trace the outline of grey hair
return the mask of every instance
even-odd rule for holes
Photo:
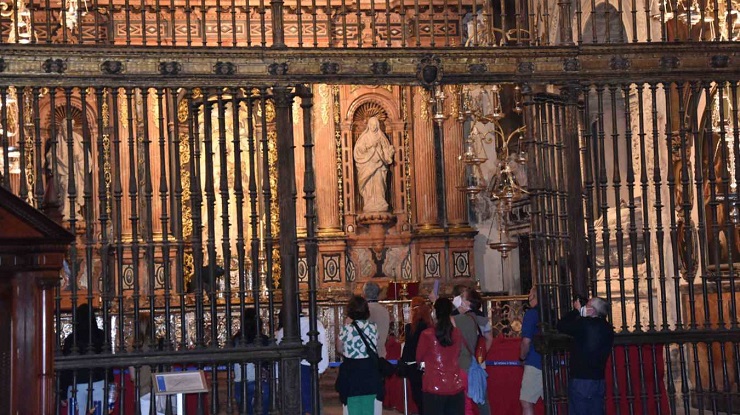
[[[365,299],[368,300],[378,300],[379,292],[380,294],[380,289],[378,285],[376,283],[372,282],[367,282],[364,286],[363,290]]]
[[[605,299],[598,297],[593,297],[590,301],[592,307],[595,311],[598,317],[605,318],[608,314],[610,309],[610,305]]]

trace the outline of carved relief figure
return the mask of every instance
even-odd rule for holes
[[[363,203],[363,212],[387,212],[389,207],[386,197],[388,166],[393,163],[394,148],[385,134],[380,128],[379,118],[373,116],[368,119],[367,126],[357,141],[354,148],[354,159],[357,170],[358,187]]]

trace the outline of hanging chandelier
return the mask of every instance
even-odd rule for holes
[[[459,96],[460,107],[458,121],[469,126],[470,130],[465,138],[463,154],[459,158],[466,166],[466,173],[462,184],[457,187],[461,192],[465,193],[471,202],[478,202],[480,193],[484,195],[495,205],[495,221],[499,223],[498,240],[491,241],[493,226],[489,233],[489,246],[500,252],[503,258],[508,257],[509,252],[517,247],[518,243],[510,238],[508,231],[508,223],[513,203],[527,194],[527,190],[519,183],[512,166],[527,164],[527,155],[524,145],[524,134],[527,126],[522,126],[508,133],[501,124],[507,113],[503,107],[501,95],[503,89],[501,85],[495,84],[488,86],[476,85],[464,86],[460,89]],[[492,145],[496,154],[495,169],[487,176],[481,166],[489,160],[486,151],[486,145]],[[523,110],[521,89],[518,85],[513,88],[514,107],[509,111],[518,115],[522,114]]]

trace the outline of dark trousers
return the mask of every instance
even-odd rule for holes
[[[254,415],[254,408],[256,404],[255,399],[256,382],[252,381],[247,383],[246,415]],[[267,415],[270,408],[270,396],[269,385],[267,381],[262,381],[261,388],[262,388],[261,415]],[[237,405],[237,412],[242,414],[243,396],[243,382],[238,382],[234,382],[234,394]]]
[[[301,415],[309,414],[313,414],[312,404],[311,375],[312,374],[310,366],[301,364],[300,366],[301,370],[300,379],[301,377]]]
[[[602,415],[605,413],[604,408],[605,380],[581,379],[571,379],[569,386],[569,415]]]
[[[424,415],[459,415],[464,414],[465,406],[465,394],[464,391],[454,395],[438,395],[425,392],[423,394],[423,399]]]
[[[423,403],[422,382],[422,378],[423,372],[419,370],[414,366],[409,366],[408,373],[408,380],[410,385],[411,395],[417,407],[419,415],[424,415],[425,413],[423,409],[424,405]]]

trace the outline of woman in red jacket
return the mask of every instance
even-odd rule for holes
[[[464,387],[458,362],[458,358],[463,339],[459,331],[454,325],[451,317],[453,305],[449,299],[439,298],[434,305],[437,321],[436,326],[423,331],[419,339],[416,355],[417,360],[423,368],[424,372],[422,381],[424,415],[458,415],[464,413]]]

